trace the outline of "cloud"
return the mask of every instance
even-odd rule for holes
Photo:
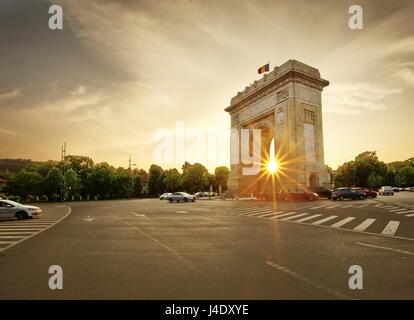
[[[396,72],[395,71],[395,76],[399,77],[401,79],[411,86],[414,86],[414,64],[408,64],[401,66],[401,69]]]
[[[21,90],[20,88],[16,88],[12,90],[4,93],[0,93],[0,103],[4,102],[17,97],[21,95]]]
[[[388,96],[399,93],[403,90],[399,89],[392,89],[377,85],[364,83],[352,84],[335,84],[328,87],[324,93],[324,107],[326,112],[333,113],[356,115],[360,115],[372,111],[382,110],[386,108],[385,100]]]

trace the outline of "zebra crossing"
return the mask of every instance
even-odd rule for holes
[[[19,220],[6,220],[0,221],[0,252],[5,250],[35,235],[45,230],[60,221],[60,219],[51,219],[37,218],[39,219]]]
[[[256,208],[234,208],[220,209],[216,210],[216,213],[236,215],[253,218],[260,218],[268,220],[276,220],[327,227],[339,229],[343,229],[352,230],[356,232],[364,232],[380,234],[388,236],[398,236],[400,221],[394,220],[385,221],[380,219],[349,216],[342,216],[327,214],[326,208],[331,206],[319,205],[317,206],[311,206],[301,212],[285,210],[283,211],[276,211],[272,208],[268,207]],[[343,205],[338,205],[338,208]],[[349,205],[344,206],[349,207]]]

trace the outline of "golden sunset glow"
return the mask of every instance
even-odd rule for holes
[[[273,174],[279,171],[279,165],[277,161],[273,158],[274,159],[270,159],[267,165],[267,169],[270,174]]]

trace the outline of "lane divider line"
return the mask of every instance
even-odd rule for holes
[[[346,300],[353,300],[350,297],[340,292],[330,288],[315,281],[309,278],[298,273],[287,268],[277,264],[271,261],[266,261],[265,263],[270,266],[294,278],[307,284],[308,285],[323,291],[339,299]]]

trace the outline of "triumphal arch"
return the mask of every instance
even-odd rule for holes
[[[238,196],[243,196],[283,189],[294,191],[305,187],[330,185],[330,177],[324,162],[324,152],[321,95],[323,88],[330,84],[327,80],[322,79],[317,69],[295,60],[290,60],[266,74],[259,80],[255,81],[231,99],[231,104],[225,109],[231,116],[232,137],[230,146],[232,155],[231,164],[231,172],[228,184],[229,191]],[[258,132],[260,133],[260,170],[246,170],[256,165],[244,159],[242,155],[247,140],[248,155],[253,157],[255,150],[254,142]],[[277,165],[277,171],[270,173],[267,164],[273,151]],[[248,140],[241,138],[246,136],[246,131],[251,133]],[[275,150],[270,150],[271,145]]]

